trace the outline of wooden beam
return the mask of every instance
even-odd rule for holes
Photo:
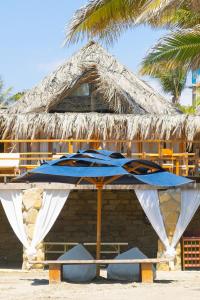
[[[115,142],[116,144],[116,140],[114,139],[103,140],[101,139],[9,139],[2,139],[1,141],[0,139],[0,143],[43,143],[41,142],[48,143],[74,143],[86,143],[95,142],[93,143],[102,142],[111,143]],[[122,139],[124,140],[119,139],[118,141],[117,139],[117,143],[128,143],[130,142],[131,144],[144,143],[142,142],[149,143],[161,143],[159,142],[172,143],[185,142],[185,143],[189,142],[194,143],[199,143],[199,141],[198,140],[194,141],[193,140],[177,139],[173,140],[151,139],[138,139],[134,140]]]
[[[89,264],[131,264],[150,263],[152,264],[161,263],[173,261],[173,259],[165,258],[147,258],[143,259],[123,259],[119,260],[109,259],[102,259],[98,260],[94,259],[88,260],[53,260],[33,261],[29,261],[29,263],[33,265],[35,264],[52,265],[50,264],[67,265],[77,265],[82,264],[80,265]]]
[[[87,185],[79,185],[77,186],[72,184],[58,183],[49,183],[45,182],[35,183],[11,183],[7,182],[9,183],[0,183],[0,190],[12,190],[10,189],[17,190],[24,190],[33,188],[37,188],[49,190],[49,189],[64,190],[70,189],[71,190],[96,190],[96,185],[89,184]],[[159,189],[160,190],[166,190],[166,187],[152,186],[141,184],[136,184],[128,185],[130,184],[124,185],[114,185],[110,184],[112,185],[105,185],[102,190],[129,190],[142,189],[147,190],[145,189],[155,190]],[[194,189],[194,185],[192,183],[191,185],[187,185],[187,189]],[[200,184],[196,183],[196,187],[200,188]]]
[[[105,186],[106,185],[113,182],[119,178],[123,176],[121,175],[117,175],[119,176],[112,176],[114,177],[107,179],[109,180],[104,181]]]

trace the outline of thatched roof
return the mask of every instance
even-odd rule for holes
[[[9,109],[9,113],[35,113],[50,112],[51,108],[62,101],[65,98],[78,86],[82,83],[90,81],[97,87],[97,91],[102,95],[102,101],[107,101],[116,113],[126,113],[143,114],[147,113],[156,114],[173,114],[177,112],[173,106],[143,81],[137,77],[125,67],[119,63],[116,59],[105,51],[101,46],[93,42],[91,42],[83,48],[57,69],[43,80],[40,84],[29,91],[14,105]]]
[[[0,114],[0,130],[2,139],[11,138],[16,139],[21,138],[25,139],[43,137],[47,138],[68,139],[87,139],[96,137],[102,140],[108,139],[115,140],[115,139],[128,140],[138,139],[138,134],[141,139],[186,139],[191,142],[197,134],[200,133],[200,116],[192,116],[181,114],[173,115],[175,116],[166,115],[160,116],[156,115],[110,114],[88,113],[58,113],[51,114],[47,113],[31,113],[29,114]]]

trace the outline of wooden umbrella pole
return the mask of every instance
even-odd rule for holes
[[[96,259],[100,259],[101,257],[101,224],[102,205],[102,192],[103,184],[101,183],[99,183],[96,185],[97,189],[97,235],[96,252]],[[97,271],[96,275],[99,276],[100,274],[100,266],[97,266]]]

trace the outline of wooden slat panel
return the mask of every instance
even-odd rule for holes
[[[190,237],[183,237],[182,242],[182,258],[183,268],[184,270],[187,268],[199,268],[200,266],[200,238]]]

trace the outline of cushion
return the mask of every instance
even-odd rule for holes
[[[90,264],[86,265],[64,265],[63,268],[63,279],[67,281],[74,282],[88,282],[92,280],[96,277],[96,265]],[[63,255],[58,258],[58,260],[87,260],[94,259],[90,253],[80,244],[79,244],[63,254]]]
[[[140,281],[140,269],[139,264],[110,264],[108,267],[107,271],[107,275],[108,279],[114,280],[127,281]],[[148,257],[142,253],[137,247],[135,247],[115,257],[116,260],[123,259],[144,259]],[[155,268],[154,271],[154,278],[155,276]]]

